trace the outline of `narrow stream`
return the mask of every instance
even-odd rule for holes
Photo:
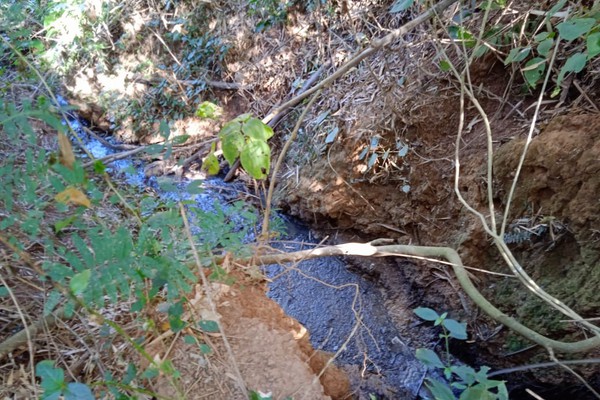
[[[400,334],[391,321],[378,288],[372,283],[349,271],[346,265],[341,259],[331,257],[304,261],[296,265],[279,266],[273,265],[266,267],[265,272],[272,281],[269,286],[269,296],[280,304],[287,314],[295,318],[309,330],[313,348],[337,354],[335,362],[349,372],[354,390],[362,398],[368,399],[370,395],[375,395],[377,399],[401,399],[426,398],[422,385],[427,369],[414,356],[415,350],[406,346]],[[190,195],[186,190],[189,180],[173,178],[171,182],[176,191],[162,191],[155,177],[146,177],[144,173],[144,163],[138,160],[124,159],[110,163],[109,172],[141,190],[151,189],[164,200],[193,200],[201,209],[211,212],[216,201],[225,209],[233,196],[227,194],[227,188],[231,189],[230,193],[242,189],[215,178],[204,180],[200,186],[203,190],[201,194]],[[316,241],[307,228],[284,215],[280,215],[290,234],[284,240],[272,245],[287,252],[315,247]],[[73,120],[73,124],[91,154],[98,159],[115,152],[84,132],[79,121]],[[244,239],[249,243],[256,239],[251,233]]]

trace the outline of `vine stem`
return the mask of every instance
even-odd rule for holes
[[[291,145],[295,141],[298,132],[307,113],[322,91],[319,90],[314,94],[298,119],[289,138],[286,142],[278,157],[277,161],[273,169],[267,195],[266,204],[264,212],[261,236],[262,239],[266,240],[268,239],[269,221],[273,194],[277,178],[277,174],[280,168],[284,158]]]

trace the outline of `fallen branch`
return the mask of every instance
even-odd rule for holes
[[[600,346],[600,336],[574,342],[564,342],[548,338],[525,326],[515,319],[505,314],[489,302],[478,290],[471,281],[459,255],[454,249],[446,247],[437,247],[402,245],[384,245],[378,246],[371,243],[349,243],[289,253],[264,255],[242,260],[240,263],[253,263],[265,265],[292,262],[321,257],[346,255],[376,257],[385,257],[390,256],[399,257],[406,256],[431,257],[441,257],[450,263],[461,286],[464,291],[476,305],[492,318],[528,339],[548,349],[563,353],[573,353],[584,352]]]

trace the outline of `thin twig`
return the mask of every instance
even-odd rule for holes
[[[277,181],[277,174],[288,150],[291,145],[296,139],[298,131],[302,125],[303,121],[309,110],[321,92],[317,91],[310,100],[309,102],[298,119],[294,128],[289,138],[286,142],[281,151],[271,174],[271,178],[268,190],[265,209],[264,212],[261,237],[265,240],[268,240],[269,221],[271,208],[272,198],[276,181]]]

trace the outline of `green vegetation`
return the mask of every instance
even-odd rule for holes
[[[414,310],[415,314],[424,320],[433,322],[435,326],[442,327],[442,333],[438,336],[445,341],[445,362],[431,349],[417,349],[416,357],[427,366],[442,370],[449,384],[428,377],[426,385],[436,400],[456,400],[457,398],[454,394],[454,390],[460,393],[458,400],[508,400],[508,392],[504,381],[490,380],[487,375],[490,369],[484,366],[478,371],[469,366],[452,364],[449,343],[450,338],[461,340],[467,340],[466,324],[458,322],[447,317],[447,313],[439,314],[432,309],[420,307]]]

